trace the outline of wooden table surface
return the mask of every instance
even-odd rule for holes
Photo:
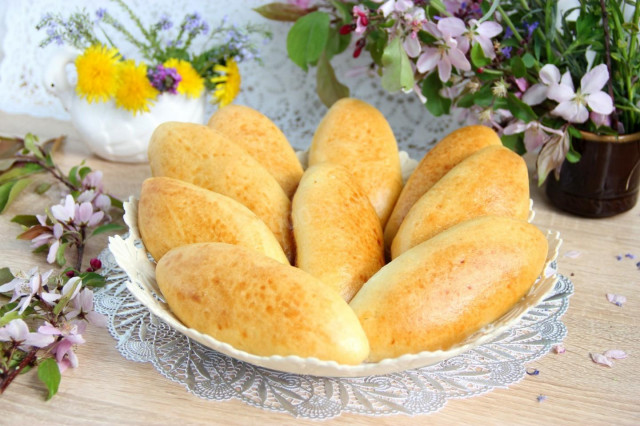
[[[538,376],[527,376],[519,383],[468,399],[450,401],[436,414],[411,417],[401,415],[376,418],[349,414],[330,420],[331,424],[497,424],[640,424],[640,336],[640,268],[635,265],[640,259],[640,204],[628,212],[609,219],[583,219],[560,212],[548,204],[540,188],[531,186],[536,213],[534,224],[559,231],[564,242],[559,257],[559,272],[571,278],[575,288],[568,310],[562,319],[569,332],[564,342],[566,353],[560,355],[551,353],[527,365],[541,371]],[[317,423],[254,408],[236,400],[221,402],[201,400],[159,374],[151,364],[128,361],[118,353],[115,341],[105,329],[90,326],[84,335],[87,343],[78,348],[79,368],[65,372],[58,394],[50,401],[44,402],[45,390],[33,372],[22,376],[0,397],[0,424],[85,424],[89,423],[128,424],[288,424]],[[105,187],[114,195],[122,199],[139,194],[141,182],[151,174],[148,165],[113,163],[100,160],[88,152],[69,123],[54,120],[11,115],[0,112],[0,135],[21,136],[30,131],[43,139],[64,134],[69,137],[55,159],[65,171],[85,158],[90,168],[103,170]],[[44,197],[25,193],[0,218],[0,267],[8,266],[13,270],[27,270],[36,264],[44,271],[50,269],[42,257],[31,254],[28,242],[16,240],[20,227],[8,221],[16,214],[39,213],[59,199],[59,193],[54,188]],[[609,349],[622,349],[630,355],[627,359],[616,361],[612,368],[596,365],[590,360],[589,352],[603,352]],[[606,293],[624,294],[629,300],[622,308],[607,302]],[[107,237],[92,239],[87,253],[92,256],[104,249]],[[615,259],[628,253],[636,255],[637,259]],[[570,251],[580,252],[577,258],[563,256]],[[546,395],[546,400],[538,402],[538,395]]]

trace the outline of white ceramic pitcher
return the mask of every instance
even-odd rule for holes
[[[114,101],[88,103],[76,95],[75,86],[68,80],[67,64],[73,64],[80,51],[73,48],[65,48],[53,55],[44,73],[44,83],[46,88],[60,99],[65,109],[70,113],[72,123],[93,153],[107,160],[122,162],[146,162],[149,139],[155,128],[160,124],[167,121],[193,122],[203,124],[205,116],[205,96],[193,100],[182,95],[163,93],[154,102],[149,112],[135,114],[121,108],[117,108]]]

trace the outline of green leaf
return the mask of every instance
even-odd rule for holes
[[[4,211],[14,200],[17,196],[31,181],[28,179],[22,179],[15,181],[6,183],[0,186],[0,213],[4,212]]]
[[[527,52],[523,55],[522,60],[526,67],[526,68],[530,68],[534,66],[535,65],[537,61],[535,59],[531,54]]]
[[[366,47],[368,51],[369,51],[374,62],[382,68],[382,58],[385,48],[387,44],[388,36],[386,31],[378,30],[373,30],[368,34]]]
[[[66,248],[68,245],[68,243],[62,243],[64,244],[60,244],[56,253],[56,261],[59,266],[64,266],[66,262],[65,256],[65,252]]]
[[[324,104],[325,106],[329,107],[339,99],[350,96],[348,87],[340,83],[336,78],[335,73],[331,64],[324,53],[318,62],[316,78],[316,91],[320,99]]]
[[[422,87],[422,92],[428,100],[425,105],[431,114],[437,117],[449,113],[451,105],[451,100],[443,97],[439,93],[443,86],[440,80],[437,72],[431,72],[423,82]]]
[[[531,107],[523,102],[510,92],[507,96],[507,101],[510,112],[517,118],[521,120],[526,123],[537,119],[537,116]]]
[[[81,279],[84,286],[91,287],[103,287],[106,283],[106,278],[99,274],[94,272],[85,272],[79,275]]]
[[[308,13],[309,11],[293,4],[286,3],[274,2],[252,9],[264,17],[268,19],[279,21],[295,21]]]
[[[409,90],[413,88],[414,82],[414,75],[411,63],[402,45],[400,37],[395,37],[384,50],[382,57],[383,73],[381,80],[382,87],[389,92],[395,92],[401,90]]]
[[[490,84],[485,84],[475,93],[474,100],[474,104],[482,107],[486,107],[490,106],[493,102],[493,97],[492,88]]]
[[[473,64],[476,68],[480,68],[486,66],[492,61],[484,55],[482,48],[478,42],[472,46],[471,51],[471,60]]]
[[[111,206],[118,209],[123,210],[123,202],[120,200],[110,195],[107,196],[109,197],[111,202]]]
[[[15,278],[8,267],[5,267],[0,269],[0,285],[2,285],[9,282]]]
[[[8,158],[4,159],[0,159],[0,172],[6,171],[7,170],[11,168],[18,160],[17,158]]]
[[[6,313],[1,317],[0,318],[0,327],[4,326],[13,320],[21,318],[22,317],[21,313],[20,315],[16,309],[15,311],[11,311]]]
[[[31,227],[39,224],[39,220],[38,222],[36,215],[15,215],[11,220],[11,222],[16,223],[22,225],[26,227]]]
[[[501,135],[501,139],[503,146],[508,148],[520,155],[526,154],[526,149],[524,145],[523,138],[521,134],[513,134],[511,135]]]
[[[48,358],[40,362],[37,372],[38,377],[45,385],[47,387],[48,393],[46,400],[50,399],[57,393],[61,379],[61,374],[58,366],[56,362],[53,358]]]
[[[28,133],[24,139],[24,144],[26,149],[30,152],[35,155],[37,159],[44,160],[45,158],[43,152],[37,144],[38,139],[34,134]]]
[[[351,34],[343,35],[339,34],[338,30],[334,28],[330,28],[329,36],[327,42],[327,44],[323,53],[326,55],[328,60],[331,60],[332,57],[344,51],[348,46],[351,38]]]
[[[14,180],[34,174],[42,172],[44,169],[40,165],[33,163],[27,163],[20,167],[16,167],[9,170],[1,174],[0,175],[0,184]]]
[[[123,230],[127,228],[119,224],[115,223],[109,223],[96,227],[92,233],[91,236],[99,235],[99,234],[107,232]]]
[[[329,0],[330,5],[331,4],[338,14],[338,15],[344,23],[348,23],[352,21],[352,9],[353,5],[351,4],[336,0]]]
[[[87,173],[88,175],[91,171],[91,168],[87,166],[83,166],[85,167],[81,167],[78,172],[81,181],[82,180],[86,177]]]
[[[80,166],[75,166],[70,169],[70,170],[68,174],[68,178],[71,183],[76,187],[80,185],[80,182],[78,178],[78,170]]]
[[[289,32],[287,38],[287,48],[288,54],[292,61],[306,71],[308,70],[308,64],[316,62],[319,58],[324,49],[328,39],[329,33],[330,17],[327,13],[321,12],[313,12],[298,19]]]
[[[569,126],[568,129],[568,131],[572,137],[575,137],[581,139],[582,137],[582,135],[580,131],[574,127],[573,126]]]
[[[51,188],[52,184],[48,182],[43,182],[36,187],[35,192],[40,195],[44,194],[47,191]]]
[[[526,66],[523,60],[523,59],[518,56],[515,56],[511,59],[510,63],[512,71],[515,77],[518,78],[524,77],[526,74]]]

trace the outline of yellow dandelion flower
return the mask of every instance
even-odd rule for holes
[[[175,68],[181,79],[177,87],[177,92],[192,98],[197,98],[201,96],[205,88],[204,80],[196,71],[193,67],[190,62],[173,58],[166,61],[163,66],[167,68]]]
[[[153,87],[147,77],[147,66],[143,63],[137,66],[134,60],[127,60],[122,62],[119,75],[120,83],[116,92],[115,97],[116,105],[125,109],[131,111],[135,114],[139,112],[148,112],[153,100],[157,97],[159,92]]]
[[[211,78],[211,82],[216,83],[216,86],[213,95],[215,99],[214,103],[219,103],[220,106],[223,107],[229,104],[233,101],[240,91],[241,81],[241,77],[237,63],[232,59],[226,59],[226,65],[218,64],[214,66],[214,71],[221,75]]]
[[[117,49],[113,48],[109,48],[103,45],[93,45],[85,50],[82,55],[78,56],[75,61],[77,73],[77,80],[76,91],[79,97],[86,98],[88,102],[106,101],[115,94],[118,86],[118,71],[120,60],[120,55]]]

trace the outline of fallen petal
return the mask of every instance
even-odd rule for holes
[[[623,305],[627,301],[626,297],[622,295],[614,294],[607,293],[606,296],[608,301],[618,306],[622,307]]]
[[[602,354],[596,353],[590,353],[590,356],[593,362],[600,365],[611,367],[613,366],[613,362],[608,358]]]
[[[566,352],[566,348],[562,345],[555,345],[553,348],[554,353],[558,354],[562,354]]]
[[[571,251],[569,251],[564,254],[564,257],[575,259],[581,256],[581,252],[574,250]]]
[[[606,357],[610,359],[626,359],[628,356],[624,351],[616,349],[606,351],[603,355]]]

